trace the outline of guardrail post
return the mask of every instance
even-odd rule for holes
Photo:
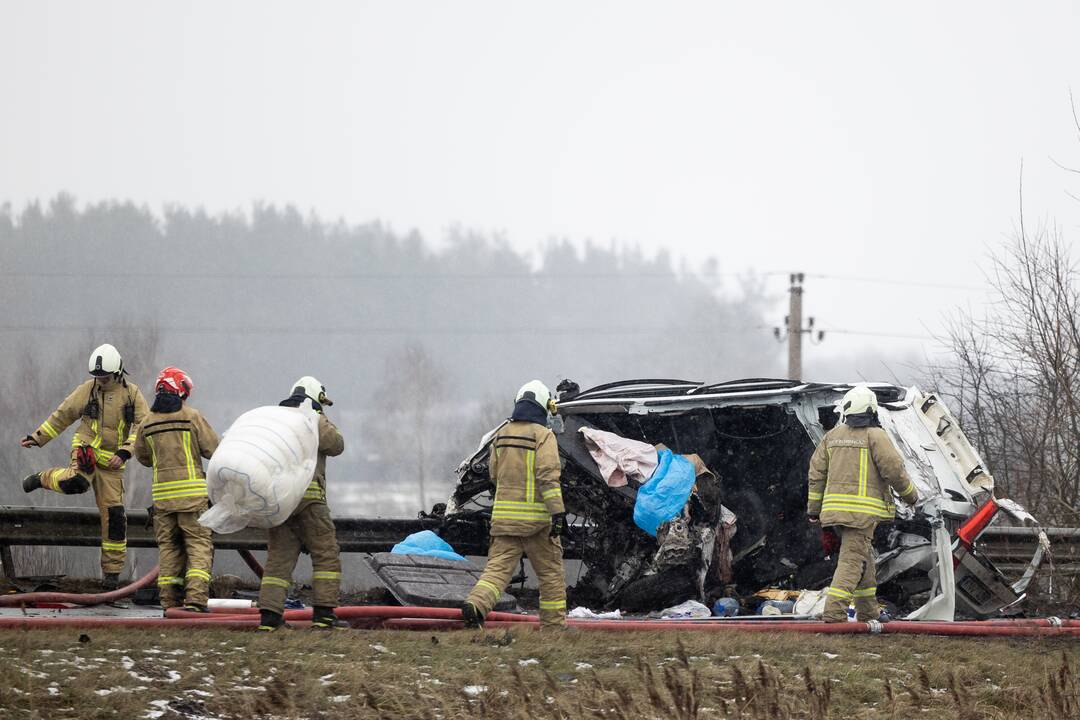
[[[10,546],[5,544],[0,546],[0,566],[2,566],[3,573],[6,578],[14,584],[16,577],[15,568]]]

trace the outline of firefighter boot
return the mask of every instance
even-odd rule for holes
[[[261,609],[260,614],[260,624],[256,629],[261,632],[273,632],[283,627],[287,628],[290,627],[284,620],[283,615],[270,610]]]
[[[312,629],[322,630],[339,629],[349,629],[350,625],[346,622],[337,618],[332,608],[319,606],[313,607],[312,624]]]
[[[208,613],[210,612],[209,608],[205,605],[197,604],[193,604],[189,603],[184,605],[183,609],[188,612],[203,613]]]
[[[41,473],[35,473],[25,477],[22,482],[22,487],[25,493],[29,493],[42,488],[41,477]]]
[[[102,586],[103,591],[108,592],[115,590],[119,587],[119,573],[103,573]]]

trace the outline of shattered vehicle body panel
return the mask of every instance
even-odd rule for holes
[[[652,610],[693,597],[703,600],[732,592],[747,596],[768,585],[799,589],[824,587],[831,577],[836,559],[823,556],[819,529],[809,524],[805,514],[809,458],[822,436],[838,422],[837,403],[851,385],[814,384],[775,380],[746,380],[710,385],[689,381],[645,380],[604,385],[581,392],[569,381],[560,385],[559,412],[553,421],[560,452],[563,494],[571,523],[564,541],[567,556],[583,559],[580,576],[571,578],[571,602],[633,611]],[[870,386],[879,399],[881,425],[894,442],[917,489],[953,533],[993,494],[993,479],[954,418],[936,396],[911,388],[877,383]],[[578,430],[589,426],[698,458],[710,472],[701,473],[686,508],[652,537],[633,524],[636,484],[615,488],[606,485]],[[917,607],[931,589],[936,563],[928,511],[897,503],[897,519],[880,525],[876,534],[879,594],[903,609]],[[478,450],[459,465],[458,484],[445,509],[444,536],[450,541],[478,542],[487,531],[492,489],[487,473],[488,444],[497,427],[484,437]],[[966,616],[986,617],[1021,599],[1030,575],[1012,584],[974,548],[956,547],[957,612]],[[1015,503],[1004,501],[996,520],[1034,526],[1035,520]]]

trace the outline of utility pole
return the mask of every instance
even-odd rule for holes
[[[792,273],[790,277],[789,296],[789,314],[785,317],[783,334],[780,327],[774,327],[774,336],[779,342],[788,342],[788,379],[798,381],[802,379],[802,334],[807,334],[813,343],[815,318],[810,316],[807,321],[807,327],[803,328],[803,283],[805,279],[805,273]],[[817,342],[821,342],[824,338],[824,331],[817,331]]]

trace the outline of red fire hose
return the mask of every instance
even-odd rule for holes
[[[153,583],[158,575],[159,567],[155,565],[149,572],[142,577],[125,586],[109,592],[95,593],[32,592],[0,595],[0,607],[16,607],[34,603],[69,603],[81,605],[93,605],[114,602],[132,595],[137,591]]]
[[[621,620],[571,620],[570,625],[574,629],[597,631],[652,631],[717,632],[731,631],[812,633],[817,634],[867,634],[877,631],[885,634],[999,637],[1057,637],[1080,638],[1080,626],[1045,626],[938,622],[892,622],[873,628],[868,623],[843,623],[829,624],[801,621],[748,622],[627,621]],[[179,613],[170,610],[170,618],[62,617],[0,617],[0,628],[95,628],[108,627],[163,628],[254,629],[259,620],[250,613],[235,615],[216,614],[212,617],[178,617]],[[383,629],[419,630],[424,631],[458,629],[462,627],[458,610],[437,608],[413,608],[347,607],[338,609],[339,617],[350,620],[354,625],[371,626]],[[536,627],[534,619],[508,621],[489,617],[485,627],[492,629]],[[289,623],[296,627],[307,627],[310,622],[300,617],[289,617]],[[438,616],[457,613],[458,620]],[[306,611],[293,611],[302,617]]]

